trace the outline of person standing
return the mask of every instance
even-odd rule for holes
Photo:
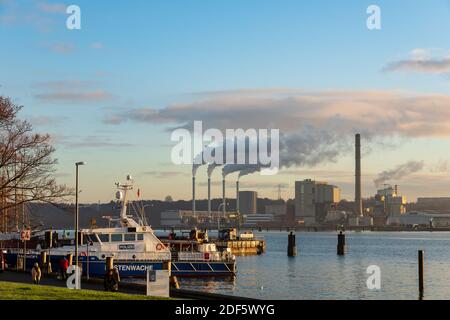
[[[117,267],[114,267],[113,270],[112,274],[111,291],[117,292],[119,288],[120,277],[119,272]]]
[[[34,284],[40,284],[41,276],[42,275],[41,270],[38,264],[39,263],[35,263],[32,269],[32,280]]]
[[[114,270],[110,269],[105,273],[104,282],[104,287],[105,291],[110,291],[111,289],[113,278],[113,271]]]
[[[60,260],[60,268],[61,278],[62,280],[66,280],[67,278],[67,270],[69,266],[69,262],[68,262],[67,258],[64,257],[64,258]]]

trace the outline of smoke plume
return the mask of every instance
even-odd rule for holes
[[[411,174],[419,171],[423,169],[424,165],[424,161],[410,161],[400,165],[393,169],[384,171],[380,173],[374,181],[377,188],[386,182],[394,179],[398,180],[403,178]]]

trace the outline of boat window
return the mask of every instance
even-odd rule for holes
[[[137,240],[139,241],[143,241],[144,239],[144,234],[137,234]]]
[[[102,243],[109,242],[109,234],[98,234],[98,237],[99,239]]]
[[[86,240],[90,242],[98,242],[98,240],[95,234],[86,234]]]
[[[135,241],[135,234],[125,234],[124,237],[124,241]]]
[[[121,242],[122,240],[122,234],[111,234],[111,241],[114,242]]]

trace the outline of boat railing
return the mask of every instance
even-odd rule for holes
[[[178,252],[178,261],[197,261],[201,262],[216,261],[233,261],[233,256],[229,254],[222,254],[219,252]]]

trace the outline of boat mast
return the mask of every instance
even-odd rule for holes
[[[120,216],[121,221],[127,220],[127,214],[128,200],[127,195],[128,197],[128,190],[132,190],[133,186],[132,185],[132,180],[131,175],[127,175],[127,181],[125,184],[121,185],[118,183],[116,183],[117,187],[123,192],[121,196],[122,206]]]

